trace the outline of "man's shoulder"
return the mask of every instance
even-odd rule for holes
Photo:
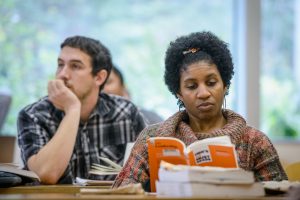
[[[46,97],[42,97],[42,98],[26,106],[21,110],[23,110],[27,112],[32,112],[36,110],[45,109],[51,106],[50,100],[49,102],[47,95]]]
[[[43,115],[47,113],[47,114],[52,113],[55,109],[54,105],[48,100],[48,97],[43,97],[37,101],[26,106],[20,111],[20,115],[25,115],[25,114],[31,117],[38,115]]]

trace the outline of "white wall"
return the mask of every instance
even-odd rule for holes
[[[280,142],[282,143],[276,142],[274,145],[278,153],[283,166],[285,166],[288,164],[298,161],[300,161],[300,144],[298,143]],[[18,164],[23,167],[23,163],[20,156],[20,150],[16,141],[15,145],[15,149],[13,162]]]
[[[279,157],[284,167],[285,166],[289,164],[298,161],[299,163],[300,159],[300,144],[287,142],[284,142],[280,143],[278,142],[274,144],[274,145],[279,155]]]
[[[18,166],[23,166],[23,162],[21,158],[20,149],[18,145],[17,139],[16,138],[14,150],[14,154],[13,163],[20,165]]]

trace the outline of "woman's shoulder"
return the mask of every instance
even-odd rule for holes
[[[231,110],[225,110],[223,111],[227,119],[230,123],[230,128],[238,131],[239,133],[239,137],[243,138],[242,139],[242,142],[245,141],[248,143],[251,142],[253,143],[254,142],[256,143],[260,141],[265,141],[269,143],[270,143],[270,141],[267,135],[263,132],[254,127],[249,125],[243,117],[237,113]]]
[[[149,137],[153,137],[158,136],[158,135],[157,131],[162,124],[162,122],[158,123],[149,125],[143,129],[144,130],[140,133],[142,134]]]
[[[250,144],[259,146],[263,147],[264,146],[268,146],[272,145],[272,143],[269,137],[263,132],[251,126],[247,125],[247,126],[243,135],[242,136],[242,140],[243,140]]]

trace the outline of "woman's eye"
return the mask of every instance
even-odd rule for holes
[[[213,86],[218,82],[214,81],[210,81],[206,84],[209,86]]]
[[[193,85],[187,85],[186,87],[189,89],[195,89],[197,87],[194,83]]]

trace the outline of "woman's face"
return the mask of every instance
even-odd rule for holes
[[[179,92],[177,96],[184,104],[187,112],[189,116],[190,120],[202,121],[213,120],[221,116],[222,114],[221,110],[224,96],[226,92],[226,88],[223,83],[222,79],[216,65],[214,64],[209,64],[204,61],[200,61],[187,66],[186,70],[181,72],[180,79],[180,85]]]

